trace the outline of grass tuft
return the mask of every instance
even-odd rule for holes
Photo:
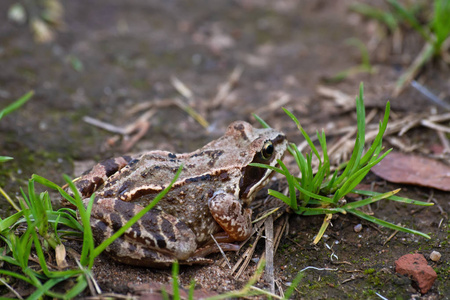
[[[304,215],[325,215],[324,221],[314,242],[317,243],[323,235],[330,222],[332,214],[337,213],[345,214],[350,213],[373,223],[392,229],[419,235],[426,238],[431,238],[426,234],[390,223],[366,214],[357,209],[361,207],[384,199],[417,205],[429,206],[434,204],[395,196],[400,189],[385,193],[378,193],[370,191],[363,191],[355,189],[364,178],[373,166],[380,162],[392,150],[390,149],[383,153],[382,138],[387,128],[391,103],[387,102],[384,116],[382,122],[380,122],[378,134],[371,145],[365,145],[365,113],[363,89],[363,84],[361,83],[358,96],[356,98],[357,130],[358,129],[353,151],[349,161],[332,173],[327,150],[325,133],[317,134],[320,146],[320,151],[313,143],[311,139],[302,127],[299,121],[292,113],[285,109],[286,114],[292,119],[312,150],[305,157],[292,142],[288,147],[290,154],[294,157],[301,175],[300,178],[292,175],[282,161],[278,161],[280,168],[273,167],[256,163],[252,165],[273,170],[285,176],[288,183],[289,196],[273,190],[269,190],[269,194],[281,200],[291,207],[294,213]],[[350,193],[355,193],[369,198],[349,203],[344,198]],[[319,161],[318,171],[314,174],[311,163],[313,156]]]

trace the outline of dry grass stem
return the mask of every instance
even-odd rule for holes
[[[344,111],[352,111],[355,109],[356,105],[354,97],[351,96],[339,90],[320,85],[317,88],[317,93],[322,96],[327,98],[331,98],[335,103],[338,106],[344,109]]]
[[[221,105],[224,100],[225,100],[239,80],[242,74],[243,70],[244,69],[240,66],[236,66],[229,77],[227,81],[219,86],[218,91],[215,97],[212,102],[211,106],[212,108],[216,108]]]
[[[391,145],[396,147],[400,149],[403,152],[408,153],[413,152],[413,151],[418,149],[424,145],[421,144],[407,145],[402,141],[398,138],[394,137],[387,137],[386,139]]]
[[[450,127],[440,125],[425,119],[423,120],[421,120],[420,123],[422,126],[427,127],[433,129],[437,131],[441,131],[443,132],[450,133]]]
[[[0,279],[0,283],[1,283],[9,289],[17,298],[18,299],[23,299],[20,294],[16,291],[5,281],[1,278]]]
[[[255,114],[260,115],[267,112],[276,111],[280,109],[282,107],[288,104],[291,100],[291,96],[288,94],[284,92],[279,92],[282,94],[274,101],[269,102],[269,105],[266,105],[261,107],[254,112]]]
[[[264,229],[263,224],[265,223],[262,221],[258,222],[255,227],[257,228],[255,232],[257,232],[257,235],[251,247],[247,248],[247,249],[233,267],[231,273],[237,272],[236,273],[234,277],[236,280],[240,277],[243,272],[247,267],[251,259],[256,248],[256,246],[263,233]],[[236,271],[239,267],[239,271],[236,272]]]
[[[428,42],[424,44],[422,49],[410,66],[406,72],[400,77],[399,82],[394,89],[392,95],[394,98],[398,97],[405,88],[415,77],[422,66],[428,58],[428,54],[433,50],[433,45]]]
[[[229,268],[230,269],[232,268],[230,263],[222,248],[221,248],[219,244],[212,234],[210,234],[210,235],[212,239],[215,243],[220,252],[221,253]]]
[[[399,231],[397,230],[395,230],[388,238],[383,244],[383,246],[387,244]],[[397,225],[401,225],[399,222]]]
[[[447,137],[444,133],[444,132],[438,130],[437,133],[442,145],[443,145],[444,148],[443,153],[446,154],[450,153],[450,143]]]
[[[195,101],[193,92],[180,80],[177,77],[173,76],[171,78],[171,83],[174,88],[183,96],[188,100],[189,104],[189,105],[193,105]]]
[[[105,130],[110,132],[119,134],[124,135],[126,134],[126,130],[125,128],[116,126],[106,122],[101,121],[97,119],[88,116],[84,116],[86,117],[83,117],[83,121],[89,124]]]
[[[208,121],[190,106],[183,102],[180,98],[176,98],[175,101],[176,105],[183,110],[196,121],[203,127],[208,129],[209,125]]]

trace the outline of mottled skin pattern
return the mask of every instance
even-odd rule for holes
[[[245,240],[251,233],[251,211],[248,207],[257,192],[268,182],[271,172],[265,169],[247,166],[252,162],[276,165],[276,160],[281,159],[287,146],[287,142],[283,134],[273,129],[255,129],[249,123],[237,121],[231,124],[224,136],[191,153],[178,154],[162,151],[149,152],[134,160],[128,157],[122,157],[111,159],[97,165],[77,181],[76,185],[87,202],[92,192],[96,192],[91,220],[95,239],[99,242],[110,236],[147,204],[170,183],[182,163],[183,169],[178,179],[166,196],[148,213],[119,239],[107,249],[116,260],[130,264],[150,266],[166,266],[178,259],[183,263],[193,263],[210,262],[199,258],[217,249],[209,245],[210,250],[204,250],[203,246],[211,242],[211,234],[215,236],[227,250],[236,250],[226,242]]]

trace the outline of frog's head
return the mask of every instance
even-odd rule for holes
[[[277,166],[277,160],[282,159],[288,144],[286,137],[283,133],[272,128],[258,129],[245,122],[233,122],[228,129],[228,135],[233,131],[234,136],[239,135],[241,140],[247,140],[250,143],[246,146],[248,159],[242,168],[242,175],[239,184],[239,198],[243,201],[244,205],[249,205],[254,198],[257,192],[261,190],[269,181],[273,171],[269,169],[248,165],[251,163],[258,163],[273,166]]]

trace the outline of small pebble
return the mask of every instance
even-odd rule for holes
[[[360,224],[358,224],[354,226],[354,231],[357,233],[361,231],[362,229],[362,225]]]
[[[440,253],[436,251],[432,251],[430,255],[430,259],[435,262],[438,262],[439,261],[441,257],[441,253]]]

